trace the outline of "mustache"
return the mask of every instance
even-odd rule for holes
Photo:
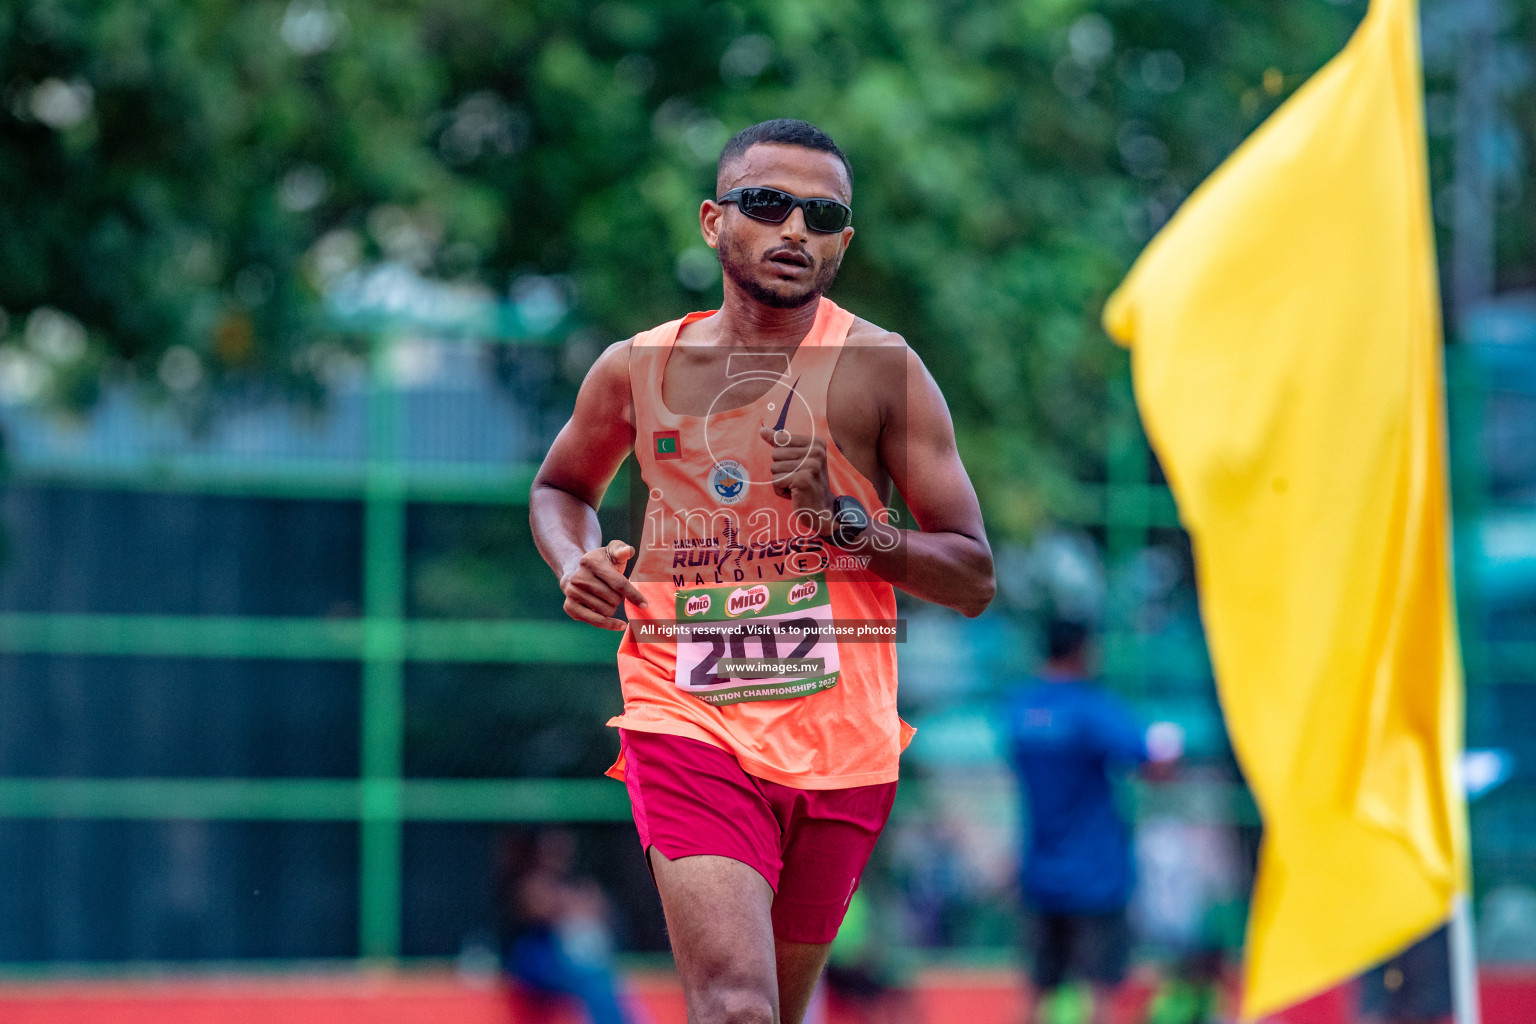
[[[816,261],[804,248],[792,246],[785,246],[781,245],[765,252],[762,258],[770,261],[779,257],[788,257],[802,261],[807,266],[813,266]]]

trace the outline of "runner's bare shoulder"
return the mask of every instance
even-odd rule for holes
[[[635,420],[629,373],[631,340],[625,340],[609,346],[589,368],[578,392],[571,418],[556,436],[534,480],[534,489],[548,485],[581,498],[595,509],[622,462],[634,448]]]
[[[901,335],[861,318],[855,317],[853,325],[848,329],[847,344],[854,347],[885,348],[907,348],[907,343]]]
[[[632,428],[635,421],[630,376],[631,353],[633,337],[613,343],[602,352],[589,369],[581,386],[572,420],[584,426],[597,425],[595,421],[611,421],[615,418]]]
[[[913,363],[922,364],[902,335],[857,317],[849,330],[839,367],[839,375],[860,391],[877,400],[883,408],[888,402],[902,400],[906,393],[909,373],[913,370]],[[881,421],[889,410],[882,408]]]

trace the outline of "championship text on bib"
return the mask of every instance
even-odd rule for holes
[[[830,688],[838,682],[840,665],[830,598],[823,573],[800,578],[735,586],[718,586],[679,590],[676,594],[677,641],[676,686],[714,705],[798,698]]]

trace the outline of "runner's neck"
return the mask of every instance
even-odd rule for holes
[[[801,306],[791,309],[773,308],[756,301],[737,291],[727,282],[723,304],[717,315],[699,323],[699,327],[709,329],[709,334],[699,338],[700,342],[725,346],[759,348],[796,346],[810,333],[816,320],[820,302],[820,295]]]

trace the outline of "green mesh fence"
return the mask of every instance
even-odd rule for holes
[[[400,955],[402,830],[406,822],[625,821],[629,811],[623,788],[601,779],[428,779],[408,777],[403,764],[406,665],[412,662],[611,666],[617,638],[572,622],[528,619],[442,619],[408,615],[406,556],[408,507],[415,504],[524,504],[532,465],[419,464],[406,458],[408,420],[388,362],[397,341],[385,332],[372,341],[367,391],[366,458],[359,461],[181,458],[171,472],[152,473],[113,465],[18,467],[11,482],[59,482],[77,485],[283,499],[338,499],[363,503],[362,606],[357,616],[323,617],[0,613],[0,653],[174,658],[341,660],[361,665],[360,750],[355,779],[0,778],[0,819],[217,819],[354,822],[360,827],[358,949],[369,960],[389,960]],[[1140,431],[1127,380],[1113,388],[1113,423],[1104,484],[1085,486],[1092,510],[1077,526],[1101,532],[1110,571],[1147,547],[1155,533],[1177,531],[1177,514]],[[1487,385],[1467,360],[1451,359],[1458,563],[1464,568],[1479,559],[1469,532],[1486,507],[1477,434]],[[1105,673],[1111,685],[1132,697],[1142,694],[1153,671],[1209,682],[1209,665],[1198,643],[1153,642],[1131,621],[1111,616],[1105,636]],[[1485,642],[1477,582],[1464,570],[1459,591],[1466,661],[1473,688],[1489,676],[1529,679],[1536,674],[1536,643]],[[1252,817],[1251,805],[1239,791],[1229,811],[1235,820]]]

